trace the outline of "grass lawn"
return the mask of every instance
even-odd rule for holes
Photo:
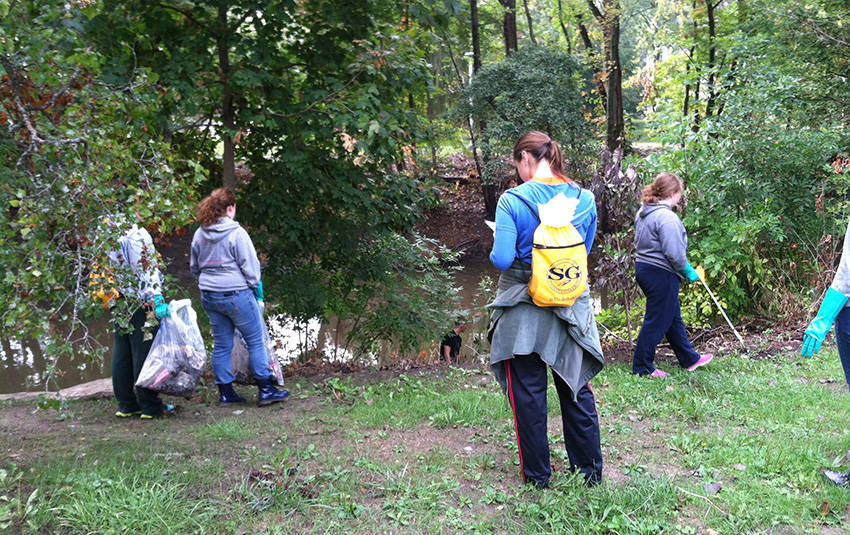
[[[846,534],[850,491],[826,485],[819,468],[850,465],[849,396],[834,349],[808,360],[789,352],[758,361],[734,354],[716,356],[711,364],[692,373],[667,365],[668,379],[634,377],[626,364],[609,365],[593,382],[602,424],[605,484],[587,489],[567,470],[554,387],[550,401],[550,436],[555,473],[548,491],[531,490],[521,485],[514,433],[505,401],[490,373],[482,369],[428,368],[403,372],[376,371],[290,381],[291,400],[272,407],[217,407],[214,393],[205,387],[173,417],[152,421],[116,419],[111,400],[71,402],[65,418],[55,411],[39,411],[31,404],[4,402],[0,411],[0,446],[8,458],[0,474],[0,526],[12,533],[134,534],[525,534],[548,533],[593,534]],[[255,400],[254,388],[242,387],[236,390]]]

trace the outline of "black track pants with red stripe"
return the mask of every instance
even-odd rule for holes
[[[547,486],[551,474],[547,422],[547,406],[548,366],[537,354],[518,356],[505,362],[508,386],[508,394],[514,414],[521,468],[525,482],[542,488]],[[598,416],[594,397],[589,385],[585,384],[578,392],[577,401],[573,402],[570,388],[558,374],[552,372],[561,407],[565,445],[571,468],[583,473],[588,484],[601,481],[603,467]]]

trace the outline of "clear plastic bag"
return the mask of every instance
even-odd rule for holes
[[[256,379],[250,365],[249,352],[245,341],[238,329],[234,329],[234,343],[232,353],[232,372],[235,378],[234,381],[241,384],[256,384]],[[282,370],[276,354],[274,344],[270,338],[269,332],[264,317],[262,322],[263,334],[263,339],[268,359],[272,382],[280,386],[284,386],[284,380]],[[264,311],[264,304],[259,300],[260,312],[261,316]]]
[[[198,325],[196,312],[191,306],[191,299],[170,302],[169,307],[170,315],[161,319],[158,331],[136,383],[136,387],[144,387],[164,394],[188,398],[192,396],[199,383],[206,365],[207,355]]]

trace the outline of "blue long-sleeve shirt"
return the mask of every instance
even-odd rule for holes
[[[496,226],[493,249],[490,255],[490,261],[501,271],[507,270],[516,258],[531,265],[533,237],[534,232],[539,224],[538,214],[532,212],[523,201],[510,194],[503,194],[499,199],[496,212]],[[547,183],[534,180],[530,180],[510,190],[530,202],[532,206],[546,203],[560,193],[570,198],[576,197],[576,190],[580,191],[579,202],[574,215],[572,223],[583,237],[587,251],[591,249],[597,227],[597,214],[594,195],[588,190],[581,189],[575,182],[563,183]]]

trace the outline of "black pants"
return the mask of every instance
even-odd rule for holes
[[[515,418],[521,469],[525,482],[542,488],[547,486],[551,472],[547,423],[548,408],[547,404],[548,366],[537,354],[517,356],[505,362],[508,386],[508,394]],[[597,483],[601,481],[603,467],[598,417],[594,396],[587,383],[578,390],[577,402],[573,402],[571,389],[559,375],[552,372],[561,407],[565,445],[571,468],[583,473],[588,483]]]
[[[163,411],[163,404],[157,392],[146,388],[135,388],[135,382],[138,378],[158,330],[158,326],[149,330],[150,336],[146,341],[144,325],[146,320],[146,311],[140,307],[131,318],[128,333],[127,328],[122,329],[116,322],[114,326],[114,344],[113,349],[112,372],[113,391],[118,402],[119,412],[130,413],[140,411],[144,414],[151,416],[159,416]]]

